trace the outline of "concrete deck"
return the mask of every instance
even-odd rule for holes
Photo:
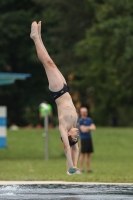
[[[41,185],[46,184],[44,185],[49,184],[71,184],[86,185],[100,185],[98,184],[104,185],[102,184],[111,185],[133,185],[133,183],[113,183],[97,182],[74,182],[58,181],[0,181],[0,185],[30,185],[43,184]]]

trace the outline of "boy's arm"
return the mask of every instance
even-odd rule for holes
[[[83,133],[87,133],[89,131],[95,130],[96,128],[95,124],[91,124],[90,126],[86,126],[82,125],[79,127],[80,129]]]

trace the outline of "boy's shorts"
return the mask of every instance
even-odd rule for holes
[[[88,138],[84,139],[81,139],[81,153],[93,153],[93,147],[92,138]]]

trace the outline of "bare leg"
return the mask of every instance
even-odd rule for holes
[[[90,153],[86,153],[86,164],[88,172],[90,170],[91,170],[90,166],[90,162],[91,154]]]
[[[35,44],[36,49],[38,57],[42,63],[45,69],[49,83],[49,89],[54,92],[56,92],[62,89],[63,88],[63,84],[64,84],[62,80],[62,78],[58,70],[57,71],[57,67],[53,61],[50,57],[46,49],[42,43],[42,41],[40,39],[38,31],[38,26],[36,22],[33,22],[31,28],[31,32],[30,36],[33,40]]]
[[[38,26],[38,31],[40,40],[43,46],[44,46],[43,42],[41,36],[41,21],[39,21]],[[64,84],[67,84],[65,79],[61,72],[60,72],[58,68],[57,69],[58,71]],[[44,48],[45,48],[46,47],[44,47]]]
[[[84,162],[85,154],[81,153],[79,158],[80,170],[82,171],[83,170],[83,166]]]

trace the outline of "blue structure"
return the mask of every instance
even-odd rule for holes
[[[12,84],[16,81],[14,80],[25,80],[26,78],[32,76],[30,74],[16,73],[8,73],[0,72],[0,85],[3,85]]]
[[[6,143],[7,130],[7,110],[6,106],[0,106],[0,148],[5,148],[6,146],[7,141]]]
[[[6,106],[0,106],[0,148],[6,148],[7,146],[7,110]],[[18,73],[8,73],[0,72],[0,85],[5,85],[12,84],[16,81],[14,80],[24,80],[32,75],[28,74]]]

